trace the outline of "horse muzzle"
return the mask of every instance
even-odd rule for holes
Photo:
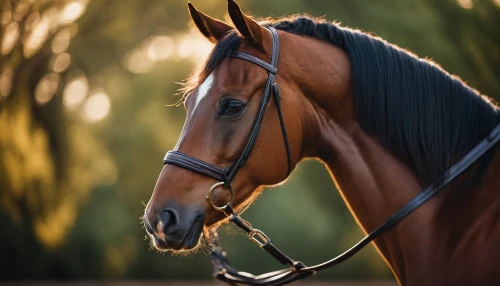
[[[201,208],[195,208],[170,205],[162,209],[156,210],[151,210],[151,208],[147,207],[143,218],[145,227],[147,232],[152,239],[153,245],[160,250],[188,250],[194,248],[199,244],[200,238],[203,228],[205,217],[205,211]]]

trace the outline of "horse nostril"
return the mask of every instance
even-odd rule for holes
[[[169,208],[166,208],[160,215],[160,221],[162,222],[163,226],[163,232],[166,234],[171,234],[175,232],[179,229],[180,225],[179,224],[179,220],[177,212],[173,209]]]

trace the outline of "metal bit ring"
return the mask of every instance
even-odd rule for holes
[[[214,201],[213,197],[213,193],[217,188],[218,187],[224,184],[224,182],[219,182],[217,183],[216,183],[209,189],[207,198],[210,204],[215,210],[219,211],[223,211],[229,206],[230,206],[234,198],[235,194],[235,192],[231,185],[228,186],[229,190],[230,188],[231,195],[230,199],[225,205],[221,206],[217,206]]]

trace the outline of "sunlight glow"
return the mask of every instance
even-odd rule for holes
[[[105,118],[110,112],[111,104],[109,97],[103,89],[99,89],[92,92],[91,93],[85,103],[83,110],[83,115],[85,120],[92,123],[99,121]]]
[[[70,29],[63,29],[56,34],[53,39],[52,42],[51,48],[54,53],[61,53],[66,51],[70,44],[71,38],[71,34]]]
[[[196,30],[193,26],[189,32],[171,37],[160,35],[151,36],[145,40],[138,46],[127,53],[122,60],[122,66],[133,73],[139,74],[151,72],[157,62],[163,61],[172,58],[177,58],[188,59],[194,61],[198,61],[207,55],[213,49],[213,44],[209,41]]]
[[[12,22],[5,28],[3,37],[1,43],[0,50],[2,55],[6,55],[10,53],[16,44],[19,38],[19,34],[18,25],[16,22]]]
[[[19,21],[28,13],[30,8],[28,4],[29,3],[21,2],[17,5],[15,13],[13,15],[13,20],[15,21]]]
[[[69,82],[65,87],[63,93],[63,104],[70,109],[74,109],[80,105],[84,100],[87,95],[89,89],[88,82],[85,76],[81,74],[81,76],[76,77]]]
[[[0,100],[2,97],[6,97],[9,95],[12,88],[13,69],[11,68],[12,67],[6,66],[0,75]]]
[[[465,9],[471,9],[473,7],[473,3],[472,0],[457,0],[458,5]]]
[[[125,55],[122,63],[127,69],[133,73],[139,74],[144,73],[151,71],[154,66],[154,62],[151,59],[147,54],[147,52],[143,49],[133,49]]]
[[[9,1],[5,1],[5,5],[4,3],[3,7],[0,7],[1,15],[1,19],[0,21],[2,25],[7,25],[12,19],[11,9],[11,5]]]
[[[47,215],[43,216],[37,217],[34,225],[37,236],[43,244],[49,248],[55,248],[63,243],[65,237],[73,224],[77,214],[74,206],[69,199]]]
[[[26,19],[24,23],[24,27],[25,31],[29,31],[28,32],[32,30],[34,25],[39,18],[40,18],[40,14],[38,12],[34,12],[30,14],[29,14]]]
[[[182,36],[179,40],[177,48],[177,55],[182,58],[190,58],[194,60],[198,60],[204,57],[211,51],[213,47],[213,43],[209,41],[196,30],[193,26],[188,33]]]
[[[153,36],[146,41],[147,50],[147,54],[150,59],[154,61],[161,61],[166,59],[171,56],[174,50],[174,43],[169,37],[165,36]]]
[[[68,25],[66,29],[70,32],[71,38],[75,37],[78,31],[78,25],[76,24],[71,24],[69,25]]]
[[[62,53],[55,56],[52,63],[52,70],[55,72],[59,73],[67,69],[71,62],[71,58],[70,54],[66,53]]]
[[[24,43],[24,53],[26,57],[30,57],[38,51],[46,40],[49,34],[49,18],[46,16],[38,19],[33,23],[33,29],[26,39]]]
[[[493,4],[494,4],[498,7],[500,8],[500,0],[492,0]]]
[[[59,15],[59,19],[60,23],[65,24],[67,24],[73,22],[79,18],[83,13],[85,10],[87,3],[87,1],[76,1],[66,5],[61,11]]]
[[[52,99],[58,88],[59,80],[59,75],[56,73],[50,73],[43,77],[38,84],[35,90],[35,100],[36,100],[38,104],[43,105],[45,104]]]
[[[51,32],[54,32],[60,25],[61,24],[59,18],[59,9],[55,7],[54,7],[47,9],[43,14],[42,18],[43,18],[47,19],[50,33]]]

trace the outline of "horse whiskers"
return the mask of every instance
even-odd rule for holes
[[[212,250],[210,246],[210,244],[208,238],[205,237],[205,233],[204,235],[203,232],[200,238],[200,242],[199,247],[205,254],[209,254]]]

